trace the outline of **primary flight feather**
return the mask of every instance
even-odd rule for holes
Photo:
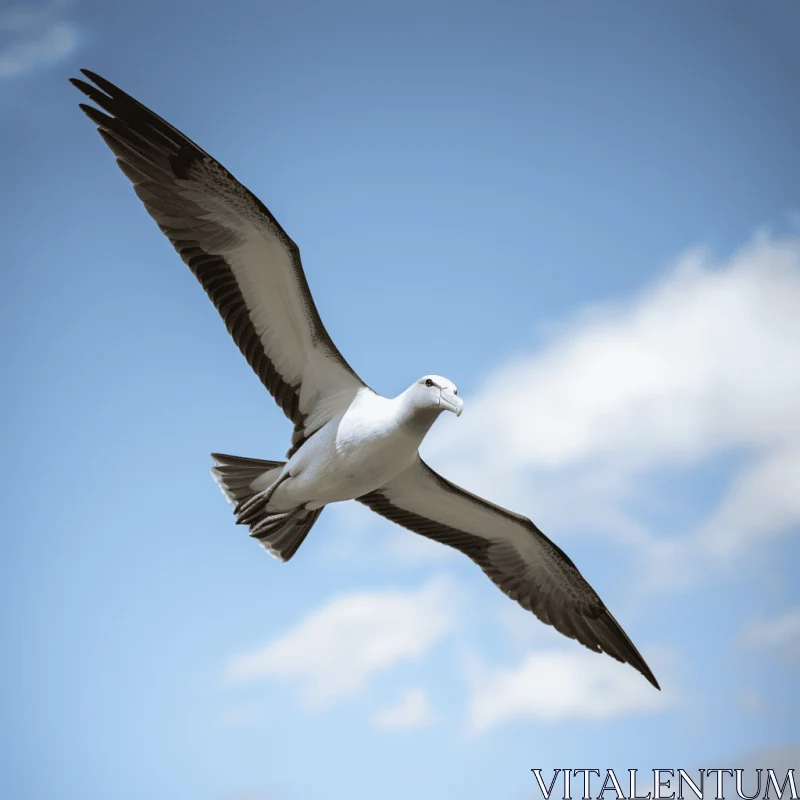
[[[273,556],[286,561],[294,555],[326,504],[353,499],[409,530],[460,550],[472,559],[505,594],[568,637],[635,667],[658,689],[657,680],[633,644],[570,559],[527,518],[493,504],[454,485],[431,469],[419,456],[418,447],[441,411],[461,412],[463,403],[454,384],[439,375],[424,376],[393,400],[377,394],[358,377],[335,346],[320,319],[303,272],[299,250],[265,206],[209,154],[139,102],[97,74],[81,70],[92,83],[72,78],[71,82],[102,110],[81,103],[81,108],[94,123],[147,210],[202,285],[248,363],[295,427],[285,461],[267,461],[213,453],[213,474],[241,523]]]

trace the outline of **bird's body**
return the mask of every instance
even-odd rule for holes
[[[212,473],[231,504],[237,519],[272,554],[285,561],[294,556],[326,504],[355,499],[380,515],[418,534],[457,549],[473,560],[504,593],[566,636],[635,667],[657,688],[658,684],[641,655],[571,560],[527,518],[468,493],[439,475],[420,458],[418,449],[429,429],[443,410],[460,414],[463,404],[452,382],[437,375],[424,376],[392,400],[369,389],[344,359],[321,322],[303,271],[299,250],[263,203],[193,141],[123,91],[94,73],[83,71],[95,85],[73,78],[72,83],[107,113],[85,104],[80,106],[95,123],[145,207],[207,293],[247,362],[294,426],[286,461],[269,461],[213,453]]]
[[[302,445],[286,464],[285,472],[289,477],[277,487],[268,504],[269,509],[279,512],[302,506],[311,511],[331,503],[355,499],[377,489],[414,464],[423,438],[443,408],[432,409],[416,408],[410,403],[407,391],[390,400],[365,387],[358,392],[349,406],[330,420]],[[267,477],[254,484],[254,488],[268,489],[276,476],[266,473]]]

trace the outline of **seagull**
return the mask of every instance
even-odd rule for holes
[[[100,109],[81,103],[147,210],[207,293],[245,359],[294,426],[286,461],[273,461],[214,453],[212,474],[232,506],[237,521],[273,556],[287,562],[297,551],[326,505],[354,499],[388,520],[467,555],[509,597],[566,636],[637,669],[658,690],[660,685],[635,646],[569,557],[529,519],[474,495],[442,477],[421,459],[418,449],[434,422],[445,411],[460,416],[464,405],[455,383],[439,375],[424,375],[396,398],[383,397],[364,383],[344,359],[323,325],[308,287],[298,248],[263,203],[197,144],[118,87],[91,71],[80,70],[89,82],[73,77],[70,81]]]

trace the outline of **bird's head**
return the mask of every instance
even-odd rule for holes
[[[426,375],[418,380],[410,389],[412,395],[416,405],[427,408],[452,411],[458,417],[462,412],[464,403],[458,395],[457,387],[449,380],[437,375]]]

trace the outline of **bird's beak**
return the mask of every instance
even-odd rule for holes
[[[463,400],[449,389],[441,389],[439,397],[439,405],[445,409],[450,411],[456,414],[456,416],[460,416],[463,410]]]

